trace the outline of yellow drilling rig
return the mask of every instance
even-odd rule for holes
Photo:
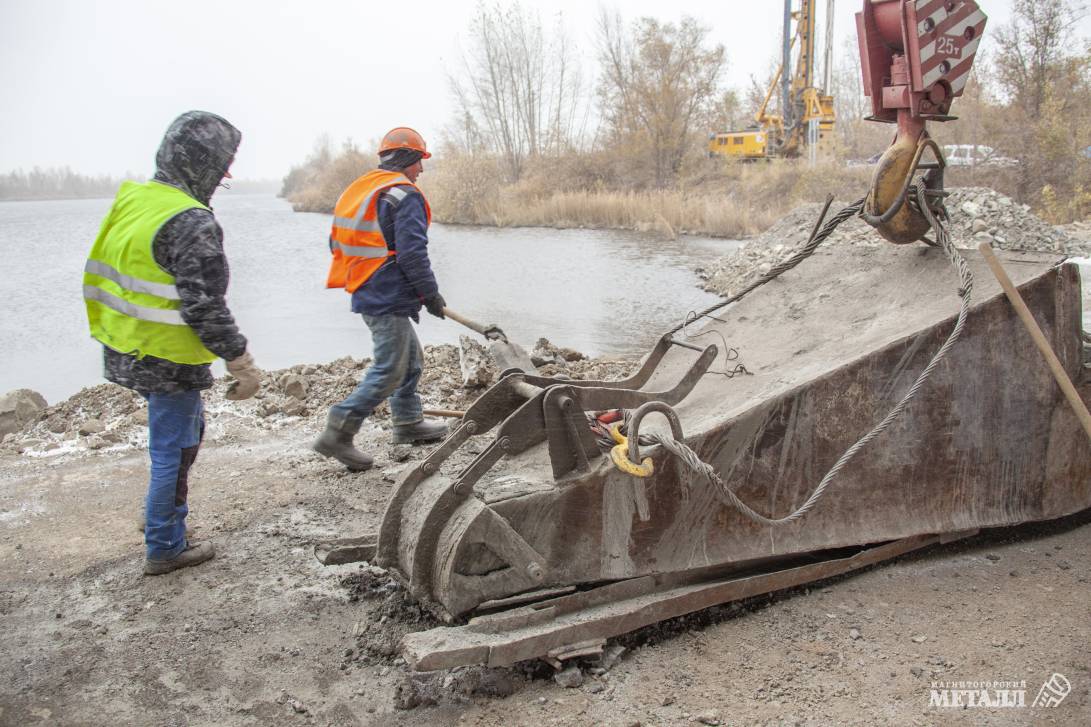
[[[816,20],[818,0],[801,0],[799,9],[792,11],[793,0],[784,0],[784,26],[781,63],[755,116],[755,126],[746,130],[710,134],[708,151],[711,155],[747,160],[800,156],[806,151],[813,157],[822,141],[832,134],[835,120],[833,98],[828,92],[832,81],[832,61],[834,0],[826,0],[826,30],[822,87],[816,86]],[[779,87],[780,92],[778,113],[773,113],[771,103]],[[793,53],[798,48],[794,74],[789,75]]]

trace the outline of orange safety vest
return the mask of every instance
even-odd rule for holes
[[[327,280],[327,288],[343,288],[351,294],[361,286],[396,252],[389,249],[378,222],[378,201],[382,191],[392,188],[391,193],[400,199],[408,193],[395,187],[404,185],[419,190],[409,179],[399,172],[376,169],[358,178],[342,193],[335,206],[330,245],[333,257]],[[425,199],[425,210],[428,223],[431,219],[430,207]]]

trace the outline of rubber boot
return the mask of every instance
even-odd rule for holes
[[[346,432],[327,424],[326,428],[312,446],[314,451],[324,456],[333,458],[345,465],[348,470],[356,472],[365,471],[373,466],[373,458],[357,449],[353,445],[354,432]]]
[[[393,430],[393,444],[420,444],[434,442],[441,440],[448,434],[448,428],[446,424],[440,421],[432,420],[423,420],[414,424],[402,425],[394,425]]]
[[[146,559],[143,571],[145,575],[162,575],[180,569],[197,565],[213,558],[215,554],[214,546],[210,541],[199,543],[188,542],[185,549],[173,559],[164,561],[150,560]]]

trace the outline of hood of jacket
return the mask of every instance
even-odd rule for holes
[[[241,132],[220,116],[205,111],[189,111],[176,118],[167,130],[156,156],[156,180],[178,187],[203,204],[208,205],[214,192],[232,162],[241,139]]]

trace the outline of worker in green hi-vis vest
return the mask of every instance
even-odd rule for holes
[[[210,363],[222,357],[235,380],[228,389],[228,399],[246,399],[256,394],[262,377],[225,301],[229,272],[223,249],[223,233],[209,206],[212,194],[229,173],[242,134],[220,116],[192,110],[174,120],[157,151],[155,178],[147,183],[123,183],[93,245],[84,269],[83,288],[91,335],[103,344],[105,378],[138,392],[147,400],[151,473],[142,522],[146,546],[144,574],[158,575],[204,562],[214,556],[213,543],[187,540],[188,476],[205,430],[201,392],[213,386]]]

